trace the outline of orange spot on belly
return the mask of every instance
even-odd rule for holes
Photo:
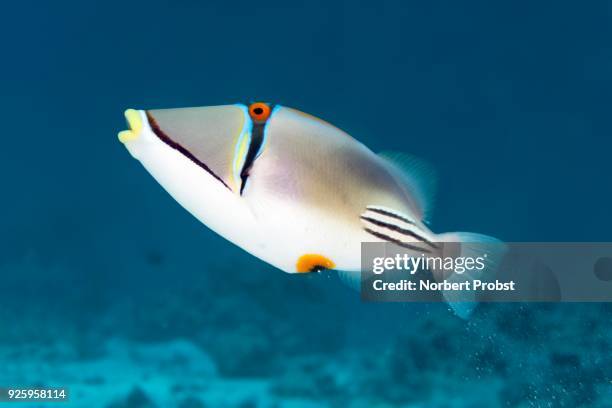
[[[297,272],[302,273],[312,272],[317,269],[334,269],[335,265],[333,261],[326,257],[322,255],[318,254],[305,254],[298,259],[296,263],[296,268]]]

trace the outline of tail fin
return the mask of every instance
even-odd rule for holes
[[[505,245],[500,240],[486,235],[466,232],[453,232],[437,235],[437,242],[454,243],[458,245],[444,246],[442,257],[450,256],[454,258],[460,257],[471,258],[475,259],[480,257],[484,265],[483,269],[469,271],[467,270],[462,274],[453,273],[445,277],[439,275],[435,277],[439,280],[445,279],[450,282],[461,282],[479,280],[486,281],[490,280],[495,276],[497,268],[506,251]],[[457,316],[467,320],[477,305],[475,294],[473,290],[467,291],[463,291],[443,291],[443,296]]]

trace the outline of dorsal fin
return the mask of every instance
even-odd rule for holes
[[[388,164],[391,169],[407,187],[414,197],[420,212],[419,216],[423,222],[428,222],[431,218],[431,214],[433,207],[434,197],[436,192],[437,182],[436,171],[429,163],[421,159],[405,153],[397,152],[382,152],[378,155]]]

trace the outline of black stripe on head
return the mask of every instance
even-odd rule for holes
[[[251,169],[257,156],[261,149],[265,138],[264,137],[265,128],[268,122],[267,118],[264,122],[252,120],[252,126],[250,130],[251,138],[246,158],[240,174],[241,180],[240,194],[242,195],[244,189]],[[270,112],[274,110],[275,105],[269,105]]]
[[[228,189],[231,191],[233,190],[216,174],[204,163],[198,159],[188,150],[175,141],[168,135],[162,130],[152,115],[147,111],[146,112],[147,119],[152,130],[155,135],[163,142],[174,149],[178,151],[189,159],[207,172],[220,182]]]

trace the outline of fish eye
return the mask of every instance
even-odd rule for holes
[[[265,122],[269,118],[270,114],[270,107],[265,103],[261,102],[252,103],[249,107],[249,114],[252,119],[256,122]]]

